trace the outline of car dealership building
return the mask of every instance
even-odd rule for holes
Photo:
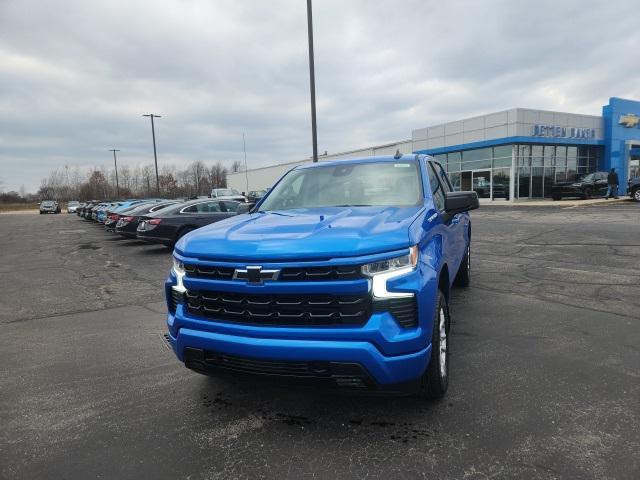
[[[411,139],[385,145],[321,156],[320,161],[376,155],[393,155],[398,149],[402,153],[418,153],[432,155],[445,166],[456,190],[476,190],[481,197],[493,200],[531,199],[551,197],[551,185],[556,182],[571,181],[589,172],[616,169],[619,175],[621,193],[625,191],[628,177],[640,175],[640,101],[611,98],[608,105],[603,106],[602,116],[597,116],[518,108],[428,127],[413,130]],[[272,186],[285,172],[299,164],[308,163],[310,159],[260,168],[228,175],[228,185],[240,191],[257,190]]]

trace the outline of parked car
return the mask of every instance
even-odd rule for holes
[[[594,172],[584,176],[580,179],[573,181],[557,182],[552,185],[552,199],[557,201],[564,197],[579,197],[587,200],[593,196],[605,196],[608,187],[607,182],[607,172]]]
[[[56,214],[61,212],[61,208],[57,201],[51,200],[45,200],[40,203],[39,210],[39,214],[52,213]]]
[[[156,202],[147,204],[137,205],[133,209],[119,215],[119,217],[115,225],[115,232],[123,236],[130,238],[136,238],[138,225],[142,217],[161,210],[170,206],[182,203],[177,201],[168,201],[164,202]]]
[[[83,212],[82,217],[87,220],[92,220],[92,215],[93,209],[97,207],[100,203],[99,201],[93,201],[95,202],[90,202],[83,210]]]
[[[631,198],[636,202],[640,202],[640,177],[634,177],[629,179],[628,184],[627,190]]]
[[[184,235],[198,228],[236,215],[236,211],[240,203],[232,200],[199,199],[173,206],[141,217],[137,230],[137,238],[147,241],[164,244],[171,247]]]
[[[212,189],[211,198],[215,199],[224,200],[234,200],[240,202],[245,202],[248,200],[241,193],[234,189],[230,188],[224,188],[220,189]]]
[[[252,203],[256,203],[264,197],[266,193],[266,190],[254,190],[249,192],[247,195],[247,202]]]
[[[156,203],[161,200],[153,199],[137,199],[135,200],[130,200],[117,202],[117,204],[107,210],[104,224],[107,231],[113,232],[115,231],[115,227],[121,215],[143,205]]]
[[[72,200],[67,203],[67,212],[68,214],[75,213],[79,205],[80,205],[78,201],[76,201]]]
[[[270,191],[254,213],[238,215],[187,234],[175,246],[173,268],[166,283],[168,338],[177,356],[189,368],[205,374],[227,371],[264,375],[270,378],[295,378],[360,391],[402,393],[413,392],[428,397],[439,397],[445,394],[449,381],[450,302],[453,284],[465,286],[470,282],[471,226],[468,211],[479,206],[477,192],[454,192],[443,167],[429,156],[397,154],[393,157],[376,157],[303,165],[289,171]]]

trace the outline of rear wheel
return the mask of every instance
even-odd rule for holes
[[[463,259],[454,280],[454,285],[461,287],[465,287],[469,286],[470,282],[471,265],[470,264],[470,241]]]
[[[592,191],[591,188],[588,187],[584,189],[583,195],[583,199],[588,200],[586,199],[590,199],[592,195]]]
[[[438,297],[437,306],[434,313],[431,349],[431,355],[428,367],[421,380],[419,396],[431,399],[435,399],[443,397],[448,389],[449,371],[449,334],[450,318],[446,298],[442,292],[438,290]]]
[[[558,194],[553,193],[552,198],[554,201],[558,201],[561,200],[562,196]]]

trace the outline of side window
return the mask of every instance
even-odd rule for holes
[[[432,162],[428,162],[427,170],[429,177],[429,181],[434,203],[436,210],[443,211],[445,206],[445,192],[442,185],[443,182],[440,181],[438,177],[437,171]],[[444,182],[447,187],[449,187],[448,183]]]
[[[200,213],[206,213],[219,212],[221,211],[220,207],[219,202],[205,202],[203,203],[197,204],[197,212]]]
[[[220,202],[221,204],[222,210],[226,212],[236,212],[238,207],[240,204],[239,202],[227,201],[223,201],[225,202]]]
[[[453,191],[452,185],[444,169],[440,163],[436,162],[431,162],[432,166],[437,173],[445,193]]]
[[[180,211],[182,213],[197,213],[198,210],[197,209],[198,205],[192,205],[190,206],[185,208]]]

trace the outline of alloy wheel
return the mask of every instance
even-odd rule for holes
[[[447,341],[446,320],[446,316],[445,312],[444,307],[441,306],[439,316],[439,346],[440,368],[440,374],[441,378],[446,378],[447,374]]]

